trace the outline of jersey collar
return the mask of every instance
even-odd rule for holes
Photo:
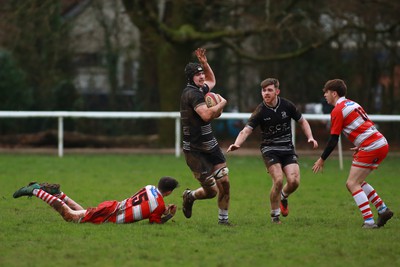
[[[280,105],[280,98],[278,95],[277,99],[277,103],[275,107],[272,107],[266,104],[264,100],[263,101],[264,106],[267,107],[267,108],[272,110],[276,112],[276,111]]]
[[[340,97],[337,101],[335,105],[336,105],[346,100],[345,96],[341,96],[343,97]]]

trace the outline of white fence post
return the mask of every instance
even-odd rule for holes
[[[58,153],[59,157],[63,157],[63,118],[64,117],[60,116],[58,118]]]
[[[175,155],[176,157],[180,157],[181,139],[181,126],[180,117],[176,117],[178,118],[175,118]]]
[[[341,135],[339,135],[338,148],[339,164],[340,171],[341,170],[343,170],[343,156],[342,141]]]

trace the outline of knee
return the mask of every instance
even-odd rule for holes
[[[65,212],[61,214],[63,218],[66,222],[72,222],[73,220],[73,216],[72,214],[68,212]]]
[[[295,177],[292,177],[294,178],[287,181],[288,185],[292,188],[296,188],[298,187],[300,183],[299,176]]]
[[[277,180],[275,180],[273,184],[273,188],[276,190],[281,190],[283,187],[283,180],[281,179]]]
[[[61,214],[64,220],[68,222],[79,222],[79,220],[84,216],[80,216],[82,215],[74,212],[70,212],[66,211]]]
[[[208,189],[206,192],[206,197],[209,198],[214,198],[217,194],[218,192],[219,191],[214,188],[211,189],[211,187],[209,191]]]
[[[217,181],[217,182],[219,185],[218,187],[224,191],[225,193],[229,193],[230,189],[230,184],[228,176],[225,176],[225,177]]]
[[[355,187],[355,183],[353,181],[349,180],[347,180],[346,183],[346,188],[347,188],[349,192],[353,192]]]

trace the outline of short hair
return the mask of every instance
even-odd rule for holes
[[[263,80],[260,85],[261,85],[261,88],[263,88],[270,85],[274,85],[274,87],[278,89],[279,87],[279,80],[274,78],[268,78],[264,80]]]
[[[345,96],[347,92],[347,87],[344,81],[340,79],[334,79],[332,80],[328,80],[325,84],[323,90],[323,92],[326,92],[328,90],[332,91],[336,91],[339,97]]]
[[[173,191],[177,186],[178,188],[179,184],[177,180],[171,177],[166,176],[161,178],[160,179],[158,183],[158,189],[159,189],[161,193],[166,193],[164,192]]]

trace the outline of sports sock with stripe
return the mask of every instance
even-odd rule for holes
[[[373,214],[370,208],[370,207],[367,196],[366,196],[365,192],[361,189],[352,194],[353,197],[362,214],[365,223],[370,224],[374,224]]]
[[[384,202],[383,201],[372,186],[369,184],[365,182],[363,182],[361,186],[367,197],[371,203],[375,206],[378,211],[379,215],[380,214],[386,211],[387,208]]]

